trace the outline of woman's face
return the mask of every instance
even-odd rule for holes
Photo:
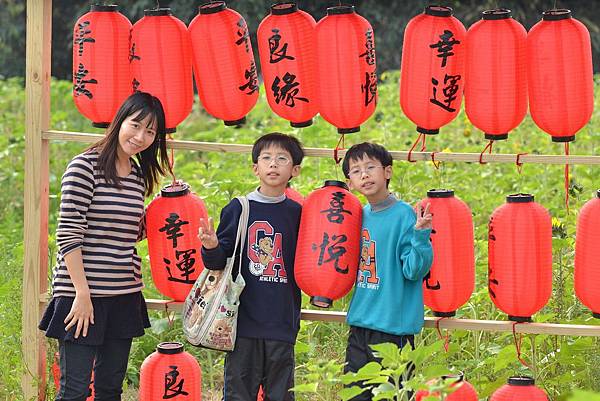
[[[137,112],[127,117],[121,125],[119,132],[119,152],[124,156],[131,157],[148,148],[153,142],[156,136],[156,128],[153,116],[149,114],[141,121],[135,121],[134,118],[141,112]]]

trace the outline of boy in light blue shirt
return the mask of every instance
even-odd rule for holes
[[[346,153],[342,167],[350,188],[364,195],[369,200],[363,211],[360,266],[358,271],[356,285],[347,316],[350,332],[346,353],[346,372],[356,372],[367,363],[376,360],[369,345],[391,342],[402,348],[408,341],[414,348],[414,335],[421,331],[424,321],[424,311],[422,281],[429,271],[433,258],[430,236],[432,225],[432,216],[427,205],[423,208],[419,203],[416,208],[418,215],[410,205],[398,199],[387,189],[392,173],[392,156],[383,146],[366,142],[351,147]],[[371,400],[370,392],[364,392],[351,400],[356,401]]]

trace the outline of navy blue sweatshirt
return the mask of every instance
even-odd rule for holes
[[[294,277],[294,262],[301,210],[301,206],[296,202],[285,197],[268,197],[256,191],[247,195],[250,207],[247,236],[241,249],[242,265],[241,272],[247,284],[241,294],[238,318],[238,336],[251,338],[283,341],[294,344],[299,328],[301,300],[301,294]],[[241,213],[241,205],[237,199],[233,199],[222,211],[216,234],[220,245],[210,250],[202,248],[202,256],[205,266],[210,269],[219,270],[225,267],[226,259],[233,254],[238,223]],[[233,276],[237,276],[240,254],[235,257]]]

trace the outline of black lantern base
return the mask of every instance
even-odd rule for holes
[[[176,127],[172,127],[174,128],[166,128],[165,131],[166,134],[171,134],[176,132]]]
[[[488,140],[492,140],[496,141],[500,140],[504,140],[508,139],[508,133],[502,134],[491,134],[485,133],[485,139]]]
[[[595,318],[600,319],[600,313],[592,313],[592,316]]]
[[[532,322],[532,318],[530,317],[514,316],[508,315],[508,319],[511,321],[522,323],[530,323]]]
[[[553,142],[562,143],[567,142],[571,142],[575,140],[575,135],[571,136],[563,136],[559,137],[555,136],[552,136],[552,140]]]
[[[328,308],[332,305],[333,301],[334,300],[324,297],[316,296],[312,296],[310,300],[310,303],[315,306],[322,308]]]
[[[313,120],[311,119],[306,121],[300,122],[290,122],[291,127],[296,128],[302,128],[310,126],[313,124]]]
[[[92,125],[93,127],[100,128],[107,128],[110,124],[111,123],[105,122],[93,122]]]
[[[354,127],[350,128],[338,128],[338,133],[340,134],[344,134],[355,133],[360,131],[360,127]]]
[[[432,311],[434,316],[437,317],[453,317],[456,315],[456,311],[446,312],[444,312]]]
[[[224,120],[224,125],[227,126],[235,126],[242,125],[246,123],[246,118],[245,116],[240,119],[236,120]]]
[[[420,127],[418,127],[416,128],[417,132],[428,135],[435,135],[439,134],[439,129],[428,129]]]

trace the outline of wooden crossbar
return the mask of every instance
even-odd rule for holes
[[[530,154],[492,154],[443,152],[412,152],[411,159],[417,161],[432,161],[432,153],[434,153],[435,162],[469,162],[478,163],[480,160],[485,163],[510,163],[515,164],[517,161],[524,164],[547,164],[562,165],[566,164],[577,165],[600,165],[600,156],[580,155],[552,155]],[[168,147],[175,149],[183,149],[197,151],[235,153],[250,153],[252,145],[176,140],[169,140]],[[65,141],[87,143],[94,143],[104,136],[103,135],[86,133],[49,130],[43,132],[43,139],[58,141]],[[333,148],[304,148],[306,156],[328,158],[333,158]],[[404,161],[408,160],[409,151],[390,151],[393,159]],[[343,157],[346,150],[340,150],[338,156]]]

